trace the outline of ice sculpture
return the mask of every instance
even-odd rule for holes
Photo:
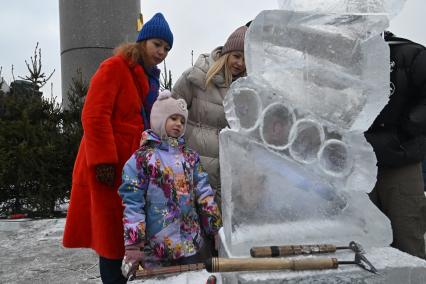
[[[407,0],[325,0],[327,1],[321,0],[278,0],[279,6],[282,9],[292,11],[301,11],[319,13],[351,14],[353,15],[357,14],[366,15],[370,14],[373,15],[381,14],[391,18],[399,13],[406,1]]]
[[[380,35],[388,26],[389,17],[400,9],[404,1],[350,1],[306,1],[293,1],[280,1],[281,7],[294,10],[281,10],[263,11],[253,21],[246,35],[246,61],[248,76],[233,83],[224,101],[225,111],[230,128],[220,132],[220,151],[225,245],[227,249],[226,256],[248,256],[251,246],[315,243],[329,243],[344,245],[353,240],[360,242],[366,247],[387,247],[392,241],[390,222],[370,201],[367,194],[374,187],[377,171],[375,153],[362,135],[387,102],[389,94],[389,48]]]

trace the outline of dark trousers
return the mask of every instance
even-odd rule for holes
[[[425,192],[426,190],[426,160],[422,162],[423,173],[424,187]]]
[[[421,163],[395,168],[378,168],[378,173],[376,185],[370,194],[370,198],[381,211],[390,219],[393,233],[393,241],[392,246],[403,251],[415,256],[425,259],[425,243],[424,236],[426,229],[426,199],[424,193],[424,184],[422,174]]]
[[[127,283],[127,279],[123,276],[121,271],[122,259],[108,259],[101,256],[99,256],[99,267],[100,271],[101,279],[104,284],[123,284]]]

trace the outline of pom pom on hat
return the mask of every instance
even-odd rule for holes
[[[167,89],[159,93],[159,97],[158,95],[157,100],[162,100],[167,99],[171,97],[172,97],[172,92],[171,94],[170,90],[167,90]]]
[[[173,115],[176,114],[183,116],[185,118],[184,133],[186,128],[186,124],[188,116],[187,103],[182,99],[177,99],[173,98],[171,92],[168,90],[163,90],[159,95],[152,107],[151,112],[150,120],[151,124],[151,129],[162,139],[167,138],[167,134],[165,129],[165,125],[168,118]]]
[[[143,25],[141,30],[138,35],[136,42],[141,42],[139,41],[147,40],[153,38],[158,38],[166,41],[169,45],[171,49],[173,45],[173,35],[167,22],[164,17],[161,13],[156,13],[152,18]]]

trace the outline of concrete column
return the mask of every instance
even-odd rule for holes
[[[74,76],[75,78],[79,67],[82,72],[84,80],[88,82],[102,61],[112,55],[113,49],[122,42],[135,42],[137,35],[136,24],[137,18],[140,12],[140,0],[59,0],[60,28],[61,65],[62,85],[62,95],[64,108],[68,105],[67,92]]]

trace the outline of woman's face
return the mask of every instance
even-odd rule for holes
[[[144,54],[143,58],[145,66],[145,67],[150,68],[162,62],[167,56],[170,49],[170,47],[168,43],[161,39],[154,38],[146,40],[146,41],[144,45]]]
[[[240,51],[232,51],[229,56],[228,59],[227,65],[230,70],[233,77],[237,77],[241,75],[245,72],[246,68],[245,66],[244,53]]]

